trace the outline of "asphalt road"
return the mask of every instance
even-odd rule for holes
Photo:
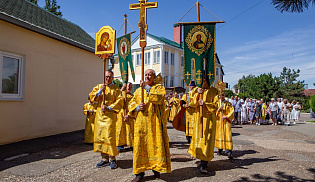
[[[193,159],[187,152],[188,146],[184,133],[176,130],[169,124],[168,129],[172,162],[172,173],[168,174],[161,174],[161,179],[154,179],[151,171],[146,171],[145,181],[261,181],[315,181],[315,124],[302,121],[309,120],[309,115],[301,114],[301,120],[297,124],[292,126],[254,125],[237,125],[232,128],[234,149],[233,148],[234,160],[228,160],[226,156],[218,156],[215,154],[214,158],[208,165],[208,175],[200,174],[196,167],[200,160]],[[30,140],[7,145],[0,146],[0,181],[116,181],[130,181],[135,177],[132,173],[132,151],[123,152],[117,158],[119,168],[112,170],[108,167],[99,169],[94,166],[100,161],[100,154],[93,152],[93,146],[83,144],[83,131],[77,131],[75,132]]]

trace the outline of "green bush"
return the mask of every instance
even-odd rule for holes
[[[314,113],[315,111],[315,95],[313,95],[310,100],[310,107]]]

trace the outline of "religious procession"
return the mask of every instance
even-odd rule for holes
[[[161,74],[157,75],[154,69],[148,69],[144,71],[144,50],[147,44],[146,39],[147,35],[146,8],[157,8],[157,2],[140,1],[140,4],[130,4],[130,10],[140,9],[140,37],[139,42],[142,52],[142,77],[140,81],[140,87],[131,93],[133,86],[128,80],[128,62],[134,80],[134,72],[131,55],[130,37],[131,33],[127,34],[125,27],[125,36],[117,38],[117,43],[121,76],[123,83],[122,89],[113,83],[114,73],[110,70],[106,70],[106,63],[114,52],[114,48],[108,40],[115,40],[115,30],[108,26],[102,27],[96,35],[96,49],[96,53],[104,62],[104,82],[94,87],[88,98],[89,102],[84,105],[84,114],[86,114],[85,143],[93,143],[94,151],[100,153],[100,162],[96,164],[97,168],[108,166],[112,169],[118,168],[115,156],[125,150],[131,150],[133,154],[133,173],[135,177],[132,182],[141,181],[144,177],[145,171],[152,170],[155,178],[160,178],[160,173],[171,173],[171,158],[167,128],[167,122],[171,122],[174,128],[185,133],[190,146],[187,152],[193,157],[200,160],[198,167],[201,173],[207,174],[208,162],[214,158],[214,147],[219,149],[218,155],[227,155],[229,160],[233,159],[232,151],[233,147],[231,126],[234,116],[234,108],[230,102],[226,101],[225,90],[226,84],[220,81],[214,86],[215,58],[215,28],[217,23],[224,23],[223,21],[211,22],[200,22],[198,14],[197,22],[177,23],[177,25],[184,29],[184,37],[188,37],[184,40],[184,64],[185,82],[189,89],[180,100],[176,92],[166,97],[166,92]],[[196,2],[197,12],[199,12],[199,2]],[[195,66],[195,70],[191,70],[192,61]]]
[[[15,181],[194,181],[313,181],[315,173],[314,165],[315,149],[314,121],[315,99],[299,88],[305,86],[304,81],[297,81],[300,71],[290,70],[278,77],[273,77],[272,73],[256,77],[254,73],[266,72],[264,66],[268,61],[255,61],[276,59],[264,57],[267,52],[274,56],[286,51],[271,51],[276,46],[302,49],[298,41],[292,39],[304,35],[305,42],[312,40],[313,32],[298,21],[293,25],[291,19],[287,25],[299,27],[292,35],[285,29],[285,36],[275,36],[276,43],[266,36],[271,28],[259,18],[267,13],[256,13],[246,17],[253,22],[259,20],[259,24],[252,25],[248,22],[230,30],[226,27],[233,25],[233,21],[253,9],[261,6],[270,11],[269,4],[264,1],[249,1],[243,5],[233,1],[227,4],[202,0],[194,0],[190,9],[189,0],[179,2],[163,1],[137,0],[133,3],[126,0],[106,2],[102,1],[88,2],[71,0],[59,2],[68,10],[62,13],[56,1],[45,0],[0,0],[0,91],[0,113],[1,117],[0,138],[0,181],[8,182]],[[290,53],[290,58],[270,64],[283,64],[291,61],[297,64],[297,54]],[[262,39],[241,42],[243,38],[260,35]],[[233,18],[227,16],[243,9],[247,5],[252,5]],[[210,8],[228,21],[223,21],[206,8]],[[312,51],[304,50],[300,57],[309,55]],[[81,21],[82,28],[72,21]],[[309,65],[305,66],[304,70],[314,69]],[[260,55],[253,49],[262,49]],[[136,25],[138,29],[133,29],[131,25]],[[290,47],[283,46],[287,41]],[[183,16],[177,21],[177,15]],[[259,30],[252,27],[259,26]],[[265,81],[270,84],[259,83]],[[237,84],[230,88],[238,80]]]

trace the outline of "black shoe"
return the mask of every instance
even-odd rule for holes
[[[160,177],[160,172],[156,171],[153,170],[154,176],[155,179],[159,179]]]
[[[207,174],[208,170],[207,172],[207,167],[203,166],[200,167],[200,172],[203,174]]]
[[[233,158],[232,154],[231,153],[229,156],[228,154],[228,157],[231,161]]]
[[[100,160],[102,161],[100,162],[96,165],[97,168],[104,167],[109,165],[109,162],[107,161]]]
[[[110,168],[113,169],[119,168],[118,167],[116,163],[116,160],[112,160],[111,162],[110,160]]]

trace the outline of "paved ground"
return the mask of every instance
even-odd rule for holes
[[[189,146],[186,142],[184,133],[174,130],[169,124],[168,128],[170,140],[172,163],[172,173],[168,174],[162,174],[161,179],[155,180],[151,171],[146,172],[145,181],[239,181],[315,181],[315,124],[303,122],[305,120],[309,120],[309,115],[302,115],[301,120],[297,125],[291,126],[278,126],[266,125],[256,126],[252,125],[234,126],[232,130],[233,132],[234,150],[235,159],[233,161],[227,160],[227,156],[216,156],[209,164],[209,170],[208,175],[200,174],[196,167],[199,161],[192,158],[186,153]],[[122,153],[117,157],[119,168],[114,170],[109,169],[109,167],[98,169],[94,166],[100,161],[100,155],[93,152],[92,146],[83,144],[83,131],[69,133],[26,141],[8,145],[0,146],[0,181],[116,181],[129,181],[133,179],[132,168],[132,151]]]

